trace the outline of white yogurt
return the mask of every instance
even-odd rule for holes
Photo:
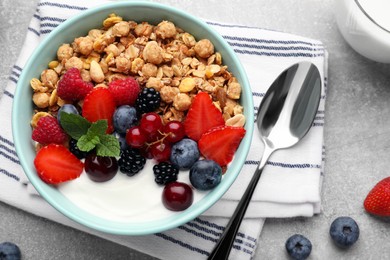
[[[147,160],[144,169],[136,175],[129,177],[119,171],[114,178],[109,181],[101,183],[91,181],[84,171],[79,178],[62,184],[58,186],[58,190],[67,198],[77,206],[90,213],[112,221],[133,223],[157,220],[168,217],[178,213],[166,209],[162,203],[161,197],[162,197],[163,186],[157,185],[154,180],[153,166],[156,163],[152,160]],[[189,177],[189,171],[180,171],[178,175],[178,181],[190,184]],[[194,204],[201,199],[208,193],[194,190]]]

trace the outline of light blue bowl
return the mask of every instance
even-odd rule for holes
[[[254,122],[252,95],[247,77],[241,64],[234,52],[221,36],[203,21],[184,12],[164,5],[148,2],[130,2],[124,1],[104,5],[85,11],[63,23],[50,33],[33,53],[23,70],[18,82],[14,99],[12,117],[13,134],[16,150],[23,168],[30,181],[43,198],[59,211],[71,219],[90,228],[109,233],[123,235],[141,235],[152,234],[174,228],[194,219],[218,201],[236,179],[244,163],[250,147]],[[86,35],[91,28],[100,28],[102,21],[111,13],[115,13],[127,20],[144,21],[155,24],[163,20],[170,20],[186,31],[194,35],[196,39],[207,38],[213,42],[217,51],[222,55],[224,64],[228,65],[229,70],[236,76],[243,89],[241,103],[244,107],[247,120],[245,127],[247,132],[245,138],[243,139],[232,163],[220,184],[200,201],[194,204],[189,208],[172,216],[154,221],[149,221],[142,223],[127,223],[111,221],[89,213],[78,207],[65,197],[54,187],[46,184],[37,175],[33,163],[35,155],[35,149],[31,141],[31,132],[30,121],[33,114],[32,91],[29,85],[30,78],[38,77],[43,70],[47,68],[48,62],[56,58],[56,52],[61,43],[70,43],[77,37]]]

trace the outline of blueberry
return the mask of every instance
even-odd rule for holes
[[[77,109],[74,105],[70,104],[64,104],[58,111],[57,115],[57,119],[60,124],[61,124],[61,113],[62,111],[70,114],[76,114],[78,115],[79,113]]]
[[[137,115],[136,110],[135,108],[128,105],[124,105],[119,107],[115,110],[113,117],[113,122],[115,130],[120,134],[125,134],[127,130],[128,129],[136,124],[137,120]]]
[[[285,244],[286,249],[288,253],[293,259],[298,260],[303,260],[307,258],[310,254],[312,249],[312,245],[310,241],[304,236],[299,234],[295,234],[288,238],[288,239]]]
[[[343,216],[345,217],[339,217],[335,219],[332,223],[330,227],[330,235],[336,245],[342,248],[347,248],[351,246],[358,240],[360,231],[358,226],[356,222],[352,218]]]
[[[196,142],[190,139],[186,138],[176,143],[172,146],[170,159],[171,163],[175,165],[180,169],[187,169],[191,168],[194,163],[199,159],[200,155],[198,147]]]
[[[21,258],[21,252],[19,248],[16,244],[9,242],[4,242],[0,244],[0,259],[5,260],[20,260]]]
[[[194,188],[201,190],[208,190],[212,189],[217,186],[220,182],[222,177],[222,169],[215,161],[209,160],[199,160],[194,163],[190,170],[189,175],[190,181]]]
[[[125,135],[121,134],[116,134],[116,136],[118,140],[120,145],[120,149],[123,150],[127,149],[128,147],[126,140]]]

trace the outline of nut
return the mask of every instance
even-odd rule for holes
[[[93,81],[97,83],[99,83],[103,82],[105,77],[102,69],[100,65],[94,60],[93,60],[90,65],[90,76]]]
[[[30,122],[31,126],[34,128],[38,127],[37,126],[37,124],[40,118],[43,117],[48,116],[52,116],[49,113],[45,112],[38,112],[34,114]]]
[[[245,124],[245,116],[242,114],[238,114],[234,116],[227,120],[226,120],[225,124],[228,126],[243,127]]]
[[[196,84],[194,79],[190,77],[187,77],[182,80],[179,86],[179,91],[183,93],[190,92],[194,89]]]

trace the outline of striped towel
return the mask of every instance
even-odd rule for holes
[[[254,255],[258,238],[264,222],[264,218],[271,217],[275,218],[301,216],[309,217],[320,212],[320,194],[323,170],[324,150],[323,141],[324,109],[326,93],[327,55],[322,42],[284,33],[244,26],[207,21],[209,25],[215,28],[228,42],[238,55],[246,70],[251,83],[255,106],[259,104],[268,87],[280,72],[294,63],[301,61],[311,61],[319,68],[323,81],[322,98],[313,126],[307,135],[299,144],[288,150],[279,150],[272,155],[266,167],[233,247],[231,259],[250,259]],[[179,256],[183,259],[204,259],[212,249],[237,204],[259,161],[263,150],[263,146],[255,129],[252,147],[241,173],[237,180],[221,200],[201,216],[192,221],[172,230],[147,236],[127,237],[102,233],[82,226],[63,216],[43,200],[29,183],[24,174],[15,151],[11,131],[11,109],[16,83],[26,61],[37,44],[59,24],[68,18],[86,9],[99,4],[104,4],[108,0],[41,0],[28,28],[24,46],[9,78],[9,82],[0,101],[1,118],[0,141],[0,200],[29,212],[110,240],[162,259],[175,259]]]

